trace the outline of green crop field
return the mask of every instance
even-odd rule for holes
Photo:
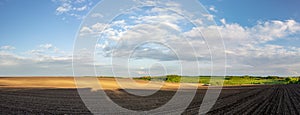
[[[248,76],[228,76],[224,77],[216,76],[209,77],[211,76],[186,76],[170,75],[166,75],[168,76],[149,77],[140,77],[135,79],[137,79],[157,81],[162,81],[178,83],[178,82],[187,83],[197,83],[215,85],[239,85],[258,84],[296,84],[300,83],[300,78],[298,77],[284,77],[270,76],[266,77]]]

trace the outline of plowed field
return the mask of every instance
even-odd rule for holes
[[[300,114],[300,85],[259,85],[257,86],[230,86],[224,87],[216,103],[208,113],[209,114],[285,114]],[[85,106],[77,92],[77,90],[72,88],[8,88],[2,87],[0,90],[0,114],[91,114],[89,110]],[[156,108],[164,104],[174,95],[175,91],[169,90],[160,91],[150,96],[142,97],[135,96],[127,93],[123,90],[107,90],[106,92],[114,102],[125,108],[136,110],[148,110]],[[204,95],[206,90],[203,88],[197,91],[197,93],[192,102],[183,114],[197,114]]]

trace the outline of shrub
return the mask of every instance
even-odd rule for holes
[[[266,79],[279,79],[279,77],[277,76],[267,76]]]
[[[226,75],[225,80],[231,80],[233,78],[231,76],[227,76]]]
[[[285,81],[289,84],[298,84],[299,82],[299,78],[295,78],[294,76],[294,78],[290,77],[286,77],[288,78],[285,78]]]
[[[288,77],[284,79],[286,80],[285,81],[289,82],[290,80],[291,82],[291,78],[289,77]]]
[[[149,76],[143,76],[145,77],[140,77],[139,79],[151,81],[149,80],[153,79]]]
[[[181,78],[181,76],[175,75],[167,75],[166,77],[166,81],[169,82],[173,82],[177,83],[180,82]]]

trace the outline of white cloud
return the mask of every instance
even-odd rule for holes
[[[74,8],[74,10],[81,11],[83,11],[87,9],[88,8],[87,5],[84,5],[84,6],[76,8]]]
[[[266,75],[293,75],[300,72],[299,70],[291,69],[300,67],[300,61],[298,61],[300,57],[300,53],[298,48],[294,47],[278,45],[274,44],[279,39],[285,40],[290,36],[300,32],[299,26],[300,27],[299,23],[293,20],[289,20],[283,21],[275,20],[273,21],[261,22],[251,27],[243,27],[238,24],[230,24],[224,23],[224,25],[218,27],[225,41],[227,50],[228,58],[227,57],[228,63],[232,67],[228,69],[228,74],[243,74]],[[268,43],[273,40],[273,43]]]
[[[63,51],[50,44],[44,44],[40,45],[37,45],[39,46],[35,49],[30,50],[25,52],[21,52],[3,51],[0,50],[0,72],[2,76],[4,75],[11,76],[15,75],[20,76],[43,75],[58,75],[56,76],[62,75],[66,76],[67,75],[72,75],[72,56],[71,51]],[[81,66],[85,66],[84,64]]]
[[[85,26],[81,28],[80,33],[92,33],[94,31],[88,27]]]
[[[98,23],[97,23],[93,25],[92,24],[91,29],[95,32],[100,32],[103,28],[104,30],[104,28],[106,24]]]
[[[67,3],[64,3],[56,9],[57,14],[60,14],[65,13],[71,10],[72,10],[72,6],[71,5]]]
[[[88,38],[91,37],[96,37],[100,35],[101,31],[105,28],[106,24],[98,23],[96,23],[90,26],[84,26],[80,29],[79,34],[79,36]]]
[[[241,74],[268,75],[266,74],[275,75],[293,75],[300,72],[300,71],[291,68],[300,68],[300,52],[299,48],[295,47],[290,47],[267,43],[273,41],[280,39],[286,39],[290,36],[300,32],[299,26],[300,28],[299,22],[292,20],[281,21],[277,20],[260,23],[251,27],[244,27],[238,24],[234,23],[230,24],[226,23],[225,19],[222,19],[223,25],[214,27],[214,28],[218,28],[224,39],[226,46],[226,52],[228,56],[227,60],[230,67],[228,74]],[[210,27],[202,27],[198,28],[193,28],[192,30],[182,33],[189,38],[193,38],[191,42],[197,44],[205,44],[205,42],[197,39],[201,38],[201,33],[197,29],[201,30],[203,32],[208,33],[212,33]],[[172,40],[177,47],[186,51],[192,51],[188,48],[184,46],[187,44],[180,44],[181,41]],[[199,57],[209,57],[209,53],[201,50]],[[190,53],[183,52],[187,57],[182,59],[188,59],[194,54]],[[158,32],[152,35],[163,36],[163,32]],[[205,49],[205,47],[200,47],[196,46],[195,49],[198,51],[197,49]],[[143,27],[149,28],[153,32],[152,28],[144,25]],[[160,59],[166,58],[165,56],[161,55]],[[148,35],[145,33],[140,33],[143,35]],[[214,35],[212,35],[207,38],[208,39]],[[292,66],[288,66],[292,64]]]
[[[98,13],[95,13],[91,14],[91,17],[96,18],[102,18],[104,16],[102,14]]]
[[[209,9],[210,11],[214,12],[218,12],[215,8],[214,6],[210,6]]]
[[[296,34],[300,31],[299,27],[300,27],[299,23],[292,20],[281,21],[277,20],[271,21],[261,22],[251,27],[244,27],[236,23],[226,23],[226,19],[221,19],[222,24],[224,25],[216,26],[214,28],[218,28],[224,39],[226,44],[227,44],[226,47],[231,48],[236,48],[241,45],[244,46],[248,44],[255,45],[263,44],[268,42],[273,41],[280,39],[286,39],[290,36]],[[214,31],[209,28],[211,27],[204,28],[206,27],[199,27],[201,28],[196,28],[190,31],[186,32],[186,34],[192,37],[196,37],[200,35],[198,31],[195,31],[198,29],[202,31],[208,33],[212,33],[209,31]],[[215,26],[211,26],[212,28]]]
[[[104,50],[100,53],[104,57],[108,57],[113,55],[116,57],[126,57],[127,55],[132,53],[133,49],[140,52],[135,56],[140,59],[145,58],[163,61],[167,61],[176,60],[177,56],[169,52],[158,51],[158,50],[152,47],[144,47],[136,48],[136,46],[145,41],[154,41],[167,44],[173,46],[174,50],[180,52],[181,60],[191,64],[195,63],[195,57],[200,60],[202,65],[209,65],[210,57],[210,53],[205,43],[206,43],[201,33],[206,33],[206,40],[216,36],[214,30],[218,29],[222,35],[225,42],[226,48],[225,52],[228,56],[228,73],[231,74],[274,74],[281,69],[282,74],[300,73],[299,70],[292,69],[290,67],[299,68],[300,64],[299,60],[300,56],[299,52],[299,48],[295,47],[291,48],[269,42],[287,38],[292,35],[296,34],[300,32],[300,24],[294,20],[273,20],[257,23],[256,25],[245,27],[237,23],[228,23],[224,18],[219,21],[223,24],[222,25],[216,26],[208,26],[204,25],[200,27],[188,28],[188,29],[183,26],[185,21],[182,17],[172,13],[165,9],[158,8],[154,8],[145,12],[148,14],[157,14],[155,15],[134,15],[129,17],[128,20],[116,20],[111,24],[107,25],[107,28],[102,32],[105,36],[101,38],[101,42],[96,45],[96,48]],[[81,29],[81,33],[90,33],[88,34],[80,34],[84,37],[99,35],[101,30],[104,29],[105,24],[97,23],[93,23],[95,24],[87,25]],[[203,18],[192,20],[200,25],[205,24],[205,21],[213,21],[215,16],[210,14],[202,14]],[[165,6],[171,6],[175,11],[183,13],[184,11],[179,8],[182,7],[178,4],[169,3]],[[191,48],[188,44],[192,44],[197,52],[195,55]],[[209,71],[210,66],[203,66],[203,70]],[[216,13],[217,11],[213,6],[208,9]],[[102,17],[101,14],[95,14],[91,17]],[[186,42],[183,36],[186,37],[189,42]],[[111,54],[114,47],[115,53]],[[218,43],[219,41],[209,41]],[[219,67],[223,65],[215,65]],[[218,59],[220,57],[213,57]]]
[[[53,45],[51,44],[42,44],[38,46],[41,48],[48,49],[53,48]]]
[[[216,16],[209,14],[204,14],[202,15],[208,19],[206,20],[213,21],[214,21],[214,17]]]
[[[223,24],[226,24],[226,20],[223,18],[219,21]]]
[[[237,23],[228,23],[225,19],[221,19],[222,25],[217,26],[201,27],[195,27],[183,32],[183,25],[184,18],[160,8],[154,8],[146,13],[153,14],[158,14],[158,16],[153,15],[143,16],[135,15],[129,18],[136,21],[120,20],[116,20],[108,25],[99,22],[82,27],[79,34],[82,38],[86,38],[99,36],[101,31],[107,26],[103,33],[104,36],[101,42],[97,43],[95,47],[103,51],[101,54],[103,58],[111,56],[113,48],[115,48],[114,56],[117,58],[127,56],[134,51],[140,52],[134,55],[137,59],[149,59],[167,62],[175,60],[180,56],[182,61],[191,65],[195,65],[195,57],[200,60],[202,71],[209,71],[209,67],[210,54],[200,31],[208,34],[207,39],[215,36],[213,31],[218,28],[223,37],[227,48],[225,52],[228,56],[228,74],[255,74],[259,75],[266,74],[283,74],[287,75],[300,73],[300,70],[294,69],[300,67],[300,48],[296,47],[289,47],[270,42],[285,39],[292,35],[300,33],[300,24],[294,20],[275,20],[257,23],[255,26],[244,27]],[[20,67],[26,67],[29,72],[38,73],[27,68],[31,68],[47,73],[46,70],[62,73],[63,70],[72,73],[70,68],[72,57],[70,53],[56,53],[61,51],[51,44],[42,44],[36,49],[29,51],[30,56],[23,56],[5,51],[0,51],[0,67],[6,69],[0,70],[0,74],[12,66],[22,73]],[[64,0],[59,1],[71,6],[62,4],[58,10],[61,14],[66,13],[72,15],[73,11],[85,11],[90,6],[79,5],[82,7],[74,7],[74,4],[88,2],[85,0],[78,0],[74,1]],[[141,47],[135,47],[146,41],[153,41],[165,44],[165,46],[156,46],[152,44]],[[74,59],[85,63],[82,64],[90,65],[93,64],[93,57],[87,57],[87,60],[81,59]],[[202,14],[206,20],[213,21],[215,15],[207,14]],[[180,5],[172,3],[166,4],[181,12],[184,12],[179,9]],[[2,46],[0,50],[11,50],[15,47],[9,46]],[[79,51],[77,55],[91,56],[84,51]],[[180,54],[176,55],[170,50],[161,50],[168,49],[169,46]],[[201,18],[194,21],[200,24],[205,23]],[[104,17],[100,14],[92,14],[91,17]],[[195,55],[190,45],[192,43],[197,52]],[[189,68],[188,65],[185,69],[192,72],[194,68]],[[212,11],[218,11],[213,7],[208,9]],[[124,66],[120,65],[118,67],[126,70]],[[109,71],[109,67],[105,66],[105,70]],[[128,60],[118,60],[124,63]],[[154,4],[152,1],[146,4]],[[215,62],[216,66],[222,66]],[[187,38],[183,40],[183,36]]]
[[[274,40],[278,38],[282,38],[286,37],[291,34],[295,34],[295,33],[300,31],[300,24],[297,22],[293,20],[288,20],[284,21],[274,20],[275,21],[270,21],[260,24],[257,25],[251,28],[249,31],[251,31],[254,33],[256,33],[256,37],[261,41],[259,42],[265,42]]]
[[[90,9],[94,4],[92,0],[52,0],[53,2],[54,3],[58,5],[56,9],[56,14],[64,16],[63,19],[64,20],[66,20],[66,16],[76,17],[78,19],[83,19],[84,16],[88,9]]]
[[[1,45],[0,50],[15,50],[16,48],[12,46],[7,45],[6,46],[2,46]]]
[[[76,3],[82,3],[86,1],[87,0],[76,0]]]

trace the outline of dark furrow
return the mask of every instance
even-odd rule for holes
[[[279,87],[279,91],[280,90],[277,95],[279,95],[277,97],[279,98],[277,102],[278,102],[277,105],[275,112],[276,110],[276,114],[280,114],[280,110],[281,111],[283,106],[282,105],[284,96],[283,91],[281,87]],[[276,100],[275,99],[275,101],[276,101]]]
[[[272,105],[276,105],[274,101],[275,100],[278,98],[278,92],[280,91],[278,87],[279,86],[274,86],[269,90],[272,90],[272,92],[267,99],[267,101],[266,105],[262,108],[261,109],[260,111],[262,111],[260,112],[266,114],[271,112],[273,108],[276,108]]]
[[[232,110],[240,105],[241,101],[242,103],[249,100],[253,98],[255,98],[256,95],[264,91],[265,89],[261,90],[256,91],[258,90],[256,90],[253,92],[244,93],[244,95],[240,95],[232,96],[232,98],[228,100],[230,101],[226,103],[224,100],[220,100],[219,104],[222,103],[223,103],[224,106],[220,107],[221,108],[214,109],[208,113],[210,114],[214,114],[219,112],[223,113],[227,113],[228,111]],[[232,102],[233,100],[233,103],[228,103],[231,102]],[[228,101],[227,99],[226,101]],[[217,102],[216,104],[218,104]]]
[[[295,100],[295,92],[293,91],[297,90],[293,87],[287,87],[289,88],[285,87],[286,93],[286,94],[291,105],[290,106],[290,110],[291,114],[300,114],[298,110],[297,109],[298,104],[297,106],[296,103],[300,104],[299,103],[299,100],[298,102],[296,98]],[[294,109],[291,109],[292,108]]]
[[[265,92],[262,93],[264,94],[259,94],[263,96],[258,96],[255,101],[254,99],[252,102],[252,104],[247,105],[243,108],[240,108],[240,110],[238,114],[249,113],[254,114],[258,114],[263,112],[270,99],[269,97],[273,97],[270,95],[274,94],[273,88],[267,88],[269,89]],[[251,103],[251,100],[250,101]]]

